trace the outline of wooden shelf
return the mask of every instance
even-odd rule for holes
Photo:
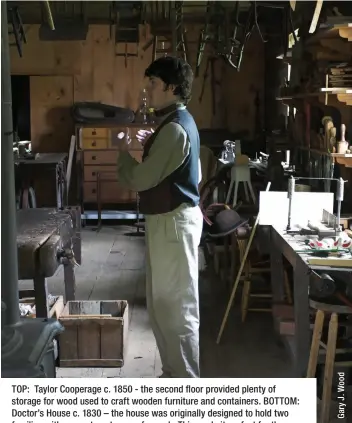
[[[344,105],[352,106],[352,88],[349,89],[345,88],[321,88],[319,91],[310,93],[299,93],[291,95],[285,95],[275,98],[279,101],[283,101],[302,100],[311,98],[315,98],[327,106],[327,98],[332,97],[336,100]]]
[[[331,156],[334,158],[335,162],[349,168],[352,168],[352,154],[347,154],[331,153]]]
[[[346,22],[342,23],[339,23],[328,25],[321,26],[317,31],[306,39],[304,43],[305,47],[313,47],[317,44],[328,49],[335,50],[334,46],[330,43],[335,41],[339,42],[339,41],[347,44],[352,41],[352,23]],[[276,58],[282,59],[289,64],[292,60],[292,48],[290,49],[285,56],[282,54]],[[345,54],[349,52],[349,48],[343,45],[342,49]],[[291,47],[295,45],[293,44]]]
[[[319,100],[322,102],[326,105],[328,105],[328,100],[330,95],[334,96],[334,99],[338,102],[346,104],[348,106],[352,106],[352,88],[321,88],[320,91],[323,95],[319,96]]]
[[[352,41],[352,23],[343,23],[339,24],[330,25],[325,28],[321,27],[318,31],[306,40],[306,44],[309,45],[314,44],[324,39],[335,38],[339,38],[344,39],[348,41]]]

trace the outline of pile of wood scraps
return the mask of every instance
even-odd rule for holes
[[[317,92],[323,87],[326,89],[330,88],[331,89],[341,90],[344,89],[352,89],[352,62],[345,62],[339,61],[335,62],[327,61],[320,61],[316,63],[316,67],[312,68],[310,73],[309,78],[305,86],[306,90],[310,92]],[[351,58],[352,56],[352,49],[351,51]]]
[[[328,86],[334,88],[352,88],[352,62],[348,63],[331,64],[328,68],[327,71],[328,82]]]
[[[320,87],[325,87],[325,89],[344,89],[352,88],[352,44],[350,41],[350,34],[352,37],[352,29],[348,23],[343,24],[330,25],[326,28],[322,28],[307,41],[307,48],[310,53],[312,58],[318,64],[312,74],[307,88],[311,91],[315,91],[320,89]]]

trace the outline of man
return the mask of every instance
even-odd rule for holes
[[[146,289],[148,311],[153,332],[155,336],[162,363],[162,377],[172,377],[181,378],[200,377],[199,364],[199,308],[198,285],[198,248],[200,241],[203,223],[202,213],[198,206],[199,200],[198,185],[201,179],[199,154],[200,144],[198,130],[193,118],[187,110],[186,106],[191,97],[193,74],[190,66],[182,60],[174,57],[162,57],[151,64],[145,71],[145,75],[148,79],[148,93],[151,106],[162,120],[155,132],[140,131],[138,135],[139,140],[144,142],[144,151],[142,164],[132,158],[127,151],[121,152],[118,163],[119,180],[132,189],[139,192],[140,200],[140,211],[146,217],[147,276]],[[126,150],[126,141],[122,141],[122,149]]]

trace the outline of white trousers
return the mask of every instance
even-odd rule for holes
[[[177,210],[166,214],[146,216],[147,270],[146,291],[147,305],[150,321],[159,351],[162,363],[163,377],[183,378],[200,377],[199,362],[199,304],[198,281],[198,251],[203,225],[203,218],[200,208],[181,205]]]

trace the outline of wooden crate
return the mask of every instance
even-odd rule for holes
[[[68,301],[60,315],[59,320],[66,330],[59,336],[59,358],[61,367],[122,367],[124,363],[124,359],[126,348],[126,341],[128,330],[128,305],[127,301]]]

